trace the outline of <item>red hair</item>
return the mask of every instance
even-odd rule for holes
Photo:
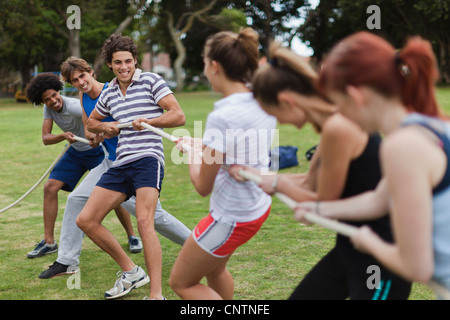
[[[380,37],[368,32],[359,32],[348,37],[336,45],[325,60],[323,69],[319,78],[319,86],[322,90],[327,89],[337,90],[345,92],[346,85],[360,86],[366,85],[389,97],[396,96],[400,97],[405,107],[412,111],[431,116],[443,116],[438,105],[435,93],[435,84],[439,76],[436,60],[430,42],[418,37],[414,37],[409,40],[403,49],[397,52],[392,45]]]

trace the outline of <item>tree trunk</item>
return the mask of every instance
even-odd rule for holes
[[[81,57],[80,44],[80,33],[79,29],[70,29],[69,32],[69,50],[71,55],[77,57]]]
[[[169,18],[168,28],[171,37],[175,45],[177,53],[177,57],[174,63],[175,78],[177,83],[175,90],[176,92],[180,92],[184,88],[183,65],[186,58],[186,49],[181,40],[178,33],[173,25],[173,19]]]
[[[446,43],[448,43],[446,40],[441,38],[438,42],[437,54],[436,56],[441,79],[440,80],[446,83],[450,83],[450,75],[449,68],[448,59],[450,52],[450,46]]]
[[[20,72],[22,79],[22,85],[21,90],[24,91],[27,85],[30,83],[32,76],[31,72],[32,72],[33,65],[32,65],[28,63],[23,63],[20,68]]]
[[[208,5],[197,11],[190,13],[184,13],[188,16],[187,21],[183,28],[175,26],[173,16],[171,12],[167,12],[168,17],[168,21],[167,25],[169,30],[170,35],[174,43],[177,53],[177,57],[174,63],[174,68],[177,85],[175,91],[179,92],[183,90],[184,84],[183,65],[186,59],[186,49],[180,37],[184,34],[188,32],[191,28],[196,18],[201,20],[203,15],[212,9],[217,2],[217,0],[213,0],[208,3]],[[183,19],[183,14],[177,24],[180,24]]]

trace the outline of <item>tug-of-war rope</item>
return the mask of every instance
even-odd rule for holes
[[[314,213],[306,213],[304,217],[308,221],[348,237],[352,237],[358,231],[358,227],[347,224],[331,219],[320,216]],[[69,148],[71,144],[67,144],[61,153],[38,181],[21,197],[13,203],[6,207],[0,210],[1,213],[16,205],[20,202],[34,190],[51,171],[64,154]],[[450,300],[450,291],[441,284],[432,280],[426,285],[435,293],[439,299]],[[142,121],[141,126],[175,143],[180,139],[171,135],[158,128],[156,128],[143,122]],[[275,191],[274,195],[286,205],[293,210],[298,206],[298,202],[283,194]],[[240,176],[257,184],[261,182],[262,178],[247,171],[242,170],[238,172]],[[129,123],[118,124],[118,128],[132,127],[131,122]],[[90,142],[86,139],[78,137],[74,137],[74,139],[88,144]],[[182,148],[186,151],[191,151],[191,147],[186,144],[182,144]]]
[[[70,147],[70,144],[67,144],[63,150],[46,171],[42,176],[27,192],[14,202],[9,205],[6,207],[0,210],[0,213],[2,213],[18,204],[19,203],[29,195],[32,191],[36,189],[39,185],[46,177],[52,170],[54,167]],[[89,142],[88,140],[80,137],[75,136],[74,139],[78,141],[83,142],[88,144]]]

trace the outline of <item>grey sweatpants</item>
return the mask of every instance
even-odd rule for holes
[[[76,223],[76,219],[86,203],[96,184],[104,173],[111,167],[113,161],[105,158],[103,162],[89,172],[76,189],[69,194],[64,213],[61,230],[57,262],[66,265],[78,265],[81,253],[84,234],[78,227]],[[182,245],[191,232],[184,224],[163,209],[158,198],[157,207],[155,213],[155,230],[163,236],[176,243]],[[126,201],[122,205],[131,215],[136,216],[135,207],[135,196]]]

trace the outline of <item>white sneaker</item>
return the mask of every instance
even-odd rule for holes
[[[105,292],[105,299],[112,299],[121,297],[129,293],[133,289],[138,288],[148,283],[149,283],[150,279],[143,269],[136,265],[133,270],[128,272],[117,272],[118,277],[113,288]]]

